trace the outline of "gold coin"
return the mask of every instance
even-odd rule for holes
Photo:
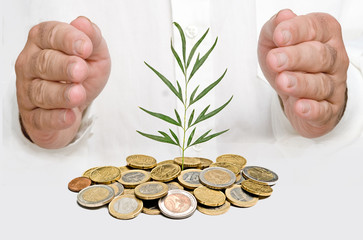
[[[217,207],[213,207],[203,206],[199,204],[198,203],[197,210],[199,211],[203,213],[203,214],[210,215],[220,215],[226,213],[230,208],[230,203],[228,201],[224,201],[226,202],[222,205]]]
[[[184,190],[184,187],[178,183],[176,182],[169,182],[168,184],[167,182],[168,190],[176,189],[179,189]]]
[[[139,155],[131,155],[126,158],[126,163],[127,161],[128,166],[135,168],[142,169],[150,169],[154,168],[157,164],[157,163],[156,159],[150,156],[137,154]]]
[[[226,189],[225,193],[228,200],[229,201],[234,205],[240,207],[251,207],[253,206],[257,203],[259,199],[256,197],[243,190],[240,185],[233,185],[233,186],[227,189]]]
[[[200,203],[207,206],[220,206],[224,204],[226,199],[226,198],[225,194],[221,191],[210,189],[204,186],[200,186],[194,190],[194,195],[199,203]]]
[[[212,160],[205,158],[195,157],[200,160],[200,165],[197,167],[200,169],[204,169],[210,166],[213,162]]]
[[[141,211],[143,207],[143,202],[135,197],[136,196],[128,195],[121,195],[119,196],[114,198],[110,203],[108,207],[109,213],[114,217],[120,219],[131,219],[137,216]]]
[[[184,167],[197,167],[199,166],[201,162],[200,159],[193,157],[184,157]],[[176,157],[174,160],[174,162],[181,166],[182,166],[183,161],[182,157]]]
[[[109,184],[116,181],[120,178],[121,174],[120,169],[116,167],[110,166],[107,166],[103,167],[99,167],[91,172],[90,177],[90,179],[94,182],[104,184]]]
[[[159,182],[146,182],[139,185],[135,188],[135,195],[139,198],[145,200],[151,200],[158,199],[168,194],[168,187],[165,183]]]
[[[167,182],[172,180],[176,178],[180,174],[181,170],[180,166],[176,164],[172,163],[173,164],[164,164],[157,166],[151,170],[151,178],[156,181]]]
[[[230,170],[231,171],[237,176],[240,174],[240,170],[238,166],[232,163],[226,162],[215,162],[210,165],[210,167],[222,167]]]
[[[138,185],[145,182],[149,181],[151,177],[149,172],[142,170],[130,170],[122,173],[120,178],[118,181],[122,184],[127,188],[134,188]]]
[[[174,164],[175,163],[174,160],[163,160],[165,161],[160,161],[162,162],[157,163],[157,166],[165,164]]]
[[[93,185],[83,189],[78,193],[77,198],[77,202],[81,205],[85,207],[90,207],[90,208],[103,206],[104,205],[110,202],[114,197],[114,190],[110,187],[106,185]]]
[[[218,157],[217,156],[216,162],[227,162],[232,163],[238,166],[239,170],[243,169],[246,166],[247,160],[243,157],[239,155],[231,154],[225,154]]]
[[[259,183],[255,181],[248,179],[249,180],[242,181],[241,186],[244,190],[255,195],[266,197],[271,195],[273,191],[271,187],[268,185],[263,183]]]
[[[92,168],[91,168],[85,171],[82,176],[85,177],[90,178],[90,174],[96,169],[99,167],[94,167]]]
[[[194,189],[202,185],[199,180],[199,175],[202,170],[198,169],[186,169],[188,170],[183,170],[178,178],[179,183],[184,187],[188,189]]]

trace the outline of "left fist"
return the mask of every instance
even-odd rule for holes
[[[332,130],[337,124],[343,115],[346,103],[346,84],[349,61],[343,42],[340,25],[335,18],[328,14],[322,13],[313,13],[299,17],[290,10],[282,10],[268,21],[263,27],[260,34],[258,46],[258,55],[261,68],[265,76],[280,98],[286,115],[292,125],[302,136],[312,138],[321,136]]]

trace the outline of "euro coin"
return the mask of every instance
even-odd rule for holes
[[[167,182],[168,182],[176,178],[177,178],[181,171],[181,169],[179,165],[173,163],[171,164],[164,164],[157,166],[151,170],[151,178],[156,181]]]
[[[142,210],[143,206],[143,202],[135,197],[136,196],[128,195],[120,195],[122,196],[115,197],[110,203],[108,207],[108,208],[110,215],[118,219],[131,219],[136,217]]]
[[[182,190],[185,188],[178,183],[176,182],[168,182],[170,183],[166,183],[168,187],[168,190],[176,189],[180,189]]]
[[[239,155],[233,154],[225,154],[217,157],[216,162],[225,162],[232,163],[238,166],[239,170],[243,169],[246,166],[247,160],[243,157]]]
[[[258,201],[259,199],[256,197],[243,190],[240,185],[235,185],[231,187],[227,189],[226,189],[225,193],[228,200],[229,201],[234,205],[240,207],[251,207],[255,205]]]
[[[268,185],[263,183],[259,183],[250,179],[243,181],[241,184],[242,189],[248,192],[258,196],[267,197],[271,195],[273,191],[271,187]]]
[[[69,190],[74,192],[78,192],[87,187],[91,185],[92,183],[92,182],[89,178],[85,177],[78,177],[76,178],[75,178],[68,183],[68,188]]]
[[[204,169],[210,166],[213,162],[212,160],[205,158],[195,157],[200,160],[200,165],[197,167],[200,169]]]
[[[217,207],[210,207],[198,204],[197,209],[199,211],[204,214],[209,215],[220,215],[225,213],[230,209],[230,205],[231,205],[228,201],[224,201],[226,202],[222,205]]]
[[[184,157],[184,162],[183,162],[183,158],[181,157],[176,157],[174,160],[174,162],[181,166],[182,166],[182,164],[184,165],[183,166],[188,168],[191,167],[189,168],[197,167],[199,166],[201,162],[199,158],[191,157]]]
[[[85,207],[92,208],[99,207],[105,205],[111,201],[114,197],[114,190],[110,187],[106,185],[93,185],[88,187],[87,187],[80,191],[77,196],[77,201],[80,205]]]
[[[178,178],[179,183],[186,188],[190,189],[194,189],[200,186],[201,186],[201,184],[199,180],[199,175],[202,170],[198,169],[186,169],[188,170],[183,170]]]
[[[223,189],[227,188],[231,186],[235,183],[236,179],[236,178],[235,174],[231,171],[225,168],[217,167],[210,167],[201,171],[199,177],[200,182],[204,185],[210,188],[215,189]]]
[[[268,169],[262,167],[256,166],[247,166],[242,170],[242,174],[243,174],[245,178],[250,179],[257,182],[264,183],[270,185],[274,185],[278,180],[278,175],[272,171]]]
[[[139,198],[145,200],[151,200],[160,198],[166,195],[168,191],[168,188],[166,184],[161,182],[146,182],[139,185],[135,188],[135,195]]]
[[[139,155],[131,155],[126,158],[126,163],[127,161],[128,166],[135,168],[142,169],[150,169],[154,168],[157,164],[157,163],[156,159],[150,156],[137,154]]]
[[[224,193],[222,191],[216,190],[211,189],[204,186],[200,186],[194,190],[194,195],[198,202],[206,206],[220,206],[224,204],[226,199],[226,197]]]
[[[85,177],[90,178],[90,174],[96,169],[99,167],[94,167],[92,168],[91,168],[85,171],[82,176]]]
[[[121,174],[120,169],[116,167],[110,166],[106,166],[102,167],[99,167],[91,172],[90,177],[91,180],[96,183],[105,184],[109,184],[116,181],[120,178]]]
[[[240,174],[240,170],[237,165],[233,164],[234,163],[224,162],[215,162],[210,165],[210,167],[222,167],[230,170],[231,171],[237,176]]]
[[[192,215],[195,211],[197,206],[197,202],[194,196],[188,192],[184,190],[176,189],[172,190],[170,190],[167,195],[160,199],[158,203],[159,207],[160,210],[162,214],[170,218],[180,219],[182,218],[186,218]]]
[[[151,177],[149,172],[142,170],[130,170],[122,173],[120,179],[118,180],[124,187],[129,188],[134,188],[138,185],[145,182],[149,181]]]
[[[115,197],[120,195],[124,192],[124,188],[122,184],[116,181],[117,182],[111,183],[113,184],[108,184],[108,186],[112,187],[115,193]]]

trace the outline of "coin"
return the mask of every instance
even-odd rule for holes
[[[82,176],[85,177],[90,178],[90,174],[91,174],[93,170],[97,169],[99,167],[94,167],[92,168],[91,168],[85,171]]]
[[[168,184],[167,182],[168,190],[176,189],[180,189],[182,190],[185,188],[178,183],[176,182],[169,182]]]
[[[243,169],[245,166],[247,162],[247,160],[243,157],[239,155],[233,154],[226,154],[222,155],[221,154],[218,158],[217,156],[216,162],[227,162],[232,163],[238,166],[239,170]]]
[[[122,184],[116,181],[117,182],[111,183],[113,184],[108,184],[108,186],[112,187],[115,193],[115,197],[120,195],[124,192],[124,188]]]
[[[225,193],[228,200],[229,201],[234,205],[240,207],[250,207],[255,205],[259,199],[256,197],[243,190],[240,185],[234,185],[231,187],[226,189]]]
[[[237,176],[240,174],[240,170],[238,166],[232,163],[226,162],[215,162],[210,165],[210,167],[222,167],[230,170],[231,171]]]
[[[240,185],[242,181],[246,180],[242,174],[239,174],[236,179],[235,185],[236,184]]]
[[[115,197],[110,203],[108,207],[109,213],[114,217],[120,219],[131,219],[137,216],[141,211],[143,207],[143,202],[135,197],[131,195],[120,195],[122,196]]]
[[[158,161],[157,166],[165,164],[174,164],[175,163],[174,160],[165,160],[160,162],[159,163]]]
[[[139,198],[145,200],[151,200],[160,198],[166,195],[168,191],[168,187],[165,183],[159,182],[146,182],[139,185],[135,188],[135,195]]]
[[[121,174],[120,169],[116,167],[110,166],[106,166],[102,167],[99,167],[91,172],[90,177],[90,178],[93,182],[105,184],[109,184],[116,181],[120,178]]]
[[[199,166],[201,162],[200,159],[193,157],[184,157],[184,167],[197,167]],[[182,166],[183,162],[183,161],[182,157],[176,157],[174,160],[174,162],[181,166]]]
[[[235,183],[236,179],[236,178],[235,174],[231,171],[225,168],[217,167],[210,167],[201,171],[199,177],[200,182],[204,185],[210,188],[215,189],[223,189],[227,188],[231,186]]]
[[[89,178],[85,177],[78,177],[76,178],[75,178],[68,183],[68,188],[69,190],[74,192],[78,192],[87,187],[91,185],[92,183],[92,182]]]
[[[200,169],[204,169],[210,166],[213,162],[212,160],[206,158],[202,158],[198,157],[196,158],[200,160],[200,165],[197,167]]]
[[[257,182],[264,183],[270,185],[274,185],[278,180],[278,175],[272,171],[268,169],[262,167],[256,166],[247,166],[242,170],[242,174],[243,174],[245,178],[250,179]]]
[[[145,182],[149,181],[151,177],[149,172],[142,170],[128,170],[130,171],[126,171],[121,174],[121,178],[118,181],[122,184],[127,188],[134,188],[138,185]]]
[[[228,201],[224,201],[226,202],[222,205],[217,207],[210,207],[198,204],[197,209],[199,211],[203,213],[203,214],[210,215],[220,215],[225,213],[230,209],[230,205],[231,205]]]
[[[246,191],[255,195],[266,197],[271,195],[273,191],[271,187],[268,185],[263,183],[259,183],[250,179],[246,180],[241,183],[241,187]]]
[[[157,166],[151,170],[151,178],[156,181],[167,182],[172,180],[176,178],[180,174],[181,170],[180,166],[176,164],[172,163],[173,164],[164,164]]]
[[[206,206],[220,206],[224,204],[226,199],[226,197],[224,193],[218,190],[215,190],[208,188],[204,186],[200,186],[194,190],[194,195],[198,202]]]
[[[194,196],[188,192],[184,190],[176,189],[172,190],[170,190],[167,195],[160,199],[158,203],[161,213],[166,216],[172,218],[180,219],[182,218],[186,218],[192,215],[195,211],[197,206],[197,202]]]
[[[198,169],[186,169],[188,170],[183,170],[178,178],[179,183],[186,188],[190,189],[194,189],[200,186],[201,186],[201,184],[199,180],[199,175],[202,170]]]
[[[135,168],[142,169],[151,169],[155,167],[157,163],[156,159],[150,156],[138,154],[139,155],[131,155],[126,158],[126,163],[127,161],[128,166]]]
[[[143,207],[142,212],[149,215],[159,215],[161,213],[158,205],[158,201],[159,199],[155,200],[144,200],[143,203]]]
[[[106,185],[94,185],[87,187],[80,191],[77,196],[77,202],[82,206],[91,208],[98,207],[105,205],[111,201],[114,197],[114,190],[110,187]]]

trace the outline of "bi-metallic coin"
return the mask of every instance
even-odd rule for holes
[[[88,187],[87,187],[80,191],[77,196],[77,202],[81,205],[85,207],[93,208],[98,207],[105,205],[111,201],[114,197],[114,190],[110,187],[106,185],[93,185]]]
[[[173,189],[173,190],[168,191],[168,194],[159,200],[158,204],[160,210],[162,214],[168,217],[177,219],[186,218],[192,215],[195,211],[197,206],[197,202],[194,196],[190,193],[184,190],[177,189]]]

